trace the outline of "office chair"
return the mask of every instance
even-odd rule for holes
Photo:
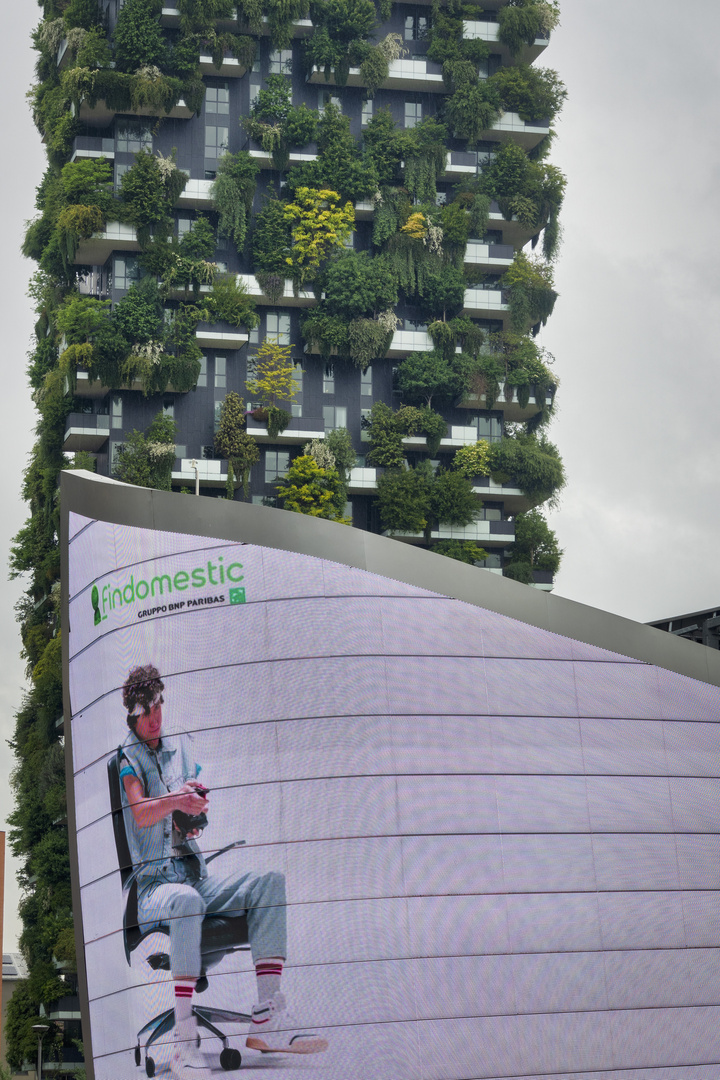
[[[139,927],[137,879],[142,867],[133,868],[125,823],[120,775],[122,747],[108,762],[108,777],[113,828],[123,891],[123,941],[127,962],[131,966],[133,953],[146,938],[155,933],[169,934],[169,926],[155,924],[145,932]],[[208,987],[206,972],[219,963],[228,953],[249,950],[247,921],[245,915],[235,916],[208,914],[203,919],[201,945],[202,971],[196,985],[196,993],[203,993]],[[205,1028],[222,1042],[219,1064],[223,1070],[234,1070],[241,1067],[241,1053],[230,1046],[228,1038],[216,1024],[245,1024],[251,1020],[250,1014],[242,1013],[193,1004],[192,1010],[199,1026]],[[175,1022],[174,1008],[170,1008],[155,1016],[138,1031],[134,1054],[136,1067],[142,1063],[141,1041],[145,1036],[144,1061],[146,1076],[153,1077],[155,1073],[155,1060],[148,1054],[154,1042],[173,1029]],[[159,952],[148,956],[146,962],[153,971],[170,970],[169,952]],[[244,845],[245,840],[233,842],[206,858],[207,865],[228,851]]]

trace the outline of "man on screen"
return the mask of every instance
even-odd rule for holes
[[[201,974],[201,924],[205,913],[245,914],[257,981],[258,1002],[253,1008],[246,1046],[264,1052],[311,1053],[325,1050],[328,1044],[314,1034],[294,1030],[279,987],[286,953],[286,904],[284,875],[278,872],[233,874],[225,878],[209,875],[195,839],[200,830],[179,831],[178,816],[199,817],[209,809],[207,794],[198,777],[202,768],[195,761],[191,735],[165,735],[162,717],[164,683],[154,665],[133,668],[123,686],[123,699],[130,731],[122,747],[121,775],[127,808],[128,831],[134,867],[138,869],[138,908],[140,925],[159,923],[169,926],[170,967],[175,989],[175,1030],[171,1075],[177,1079],[210,1075],[196,1048],[197,1028],[191,1006],[196,982]]]

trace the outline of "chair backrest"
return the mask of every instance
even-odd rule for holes
[[[122,748],[119,748],[107,763],[112,823],[119,868],[123,887],[124,906],[123,930],[126,959],[130,964],[130,955],[143,939],[145,935],[141,932],[138,921],[137,881],[133,879],[128,888],[128,882],[133,873],[133,867],[125,820],[120,773],[121,765]]]

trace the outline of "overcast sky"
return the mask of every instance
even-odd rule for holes
[[[541,341],[556,357],[559,413],[550,431],[566,462],[568,487],[552,520],[566,554],[555,591],[560,595],[643,621],[720,605],[720,505],[717,495],[720,396],[718,270],[720,221],[719,6],[700,0],[605,0],[565,0],[561,24],[542,62],[557,69],[570,90],[552,158],[569,176],[563,243],[555,276],[560,299]],[[25,377],[26,353],[34,319],[24,293],[32,267],[19,256],[23,221],[33,216],[34,191],[45,162],[23,98],[34,68],[28,37],[40,9],[28,2],[9,7],[5,24],[10,44],[1,70],[5,163],[0,175],[0,210],[5,251],[0,270],[4,311],[5,365],[0,484],[0,550],[4,551],[26,515],[19,498],[20,474],[32,442],[34,419]],[[9,740],[24,678],[13,608],[21,590],[0,577],[0,738]],[[6,948],[12,948],[19,928],[12,861],[5,886]],[[0,821],[10,811],[11,752],[0,753]]]

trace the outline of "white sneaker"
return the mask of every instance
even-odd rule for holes
[[[265,1053],[290,1053],[305,1054],[323,1052],[328,1048],[328,1042],[314,1033],[298,1028],[292,1017],[287,1011],[284,996],[278,992],[272,998],[253,1007],[248,1037],[246,1041],[246,1047]]]
[[[211,1071],[196,1045],[195,1040],[189,1041],[182,1041],[176,1039],[174,1045],[170,1066],[170,1075],[176,1080],[208,1080],[211,1076]]]

